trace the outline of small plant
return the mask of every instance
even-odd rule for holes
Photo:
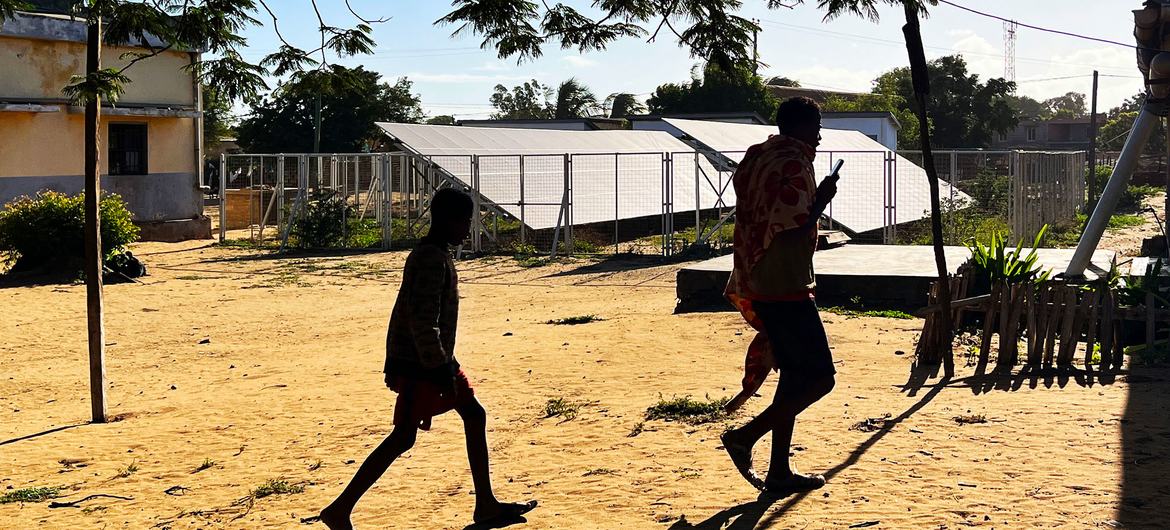
[[[135,461],[123,468],[119,469],[118,473],[115,476],[115,478],[126,478],[135,473],[139,470],[139,469]]]
[[[547,256],[516,256],[517,265],[523,268],[536,268],[548,265],[554,262],[554,260]]]
[[[588,315],[583,315],[551,320],[547,321],[546,324],[553,325],[580,325],[595,322],[602,321],[605,320],[595,315],[590,314]]]
[[[822,309],[827,312],[850,318],[864,317],[885,318],[891,319],[910,320],[918,318],[902,311],[894,310],[857,310],[840,307],[829,307]]]
[[[254,499],[260,499],[274,495],[298,494],[304,492],[304,486],[291,484],[282,479],[270,479],[265,482],[253,490],[249,495]]]
[[[525,243],[513,242],[509,249],[512,254],[516,256],[530,256],[538,254],[537,248],[532,243]]]
[[[679,398],[663,399],[647,409],[645,419],[652,420],[680,421],[692,425],[715,422],[725,419],[729,416],[724,409],[730,398],[722,398],[713,400],[707,397],[703,400],[696,400],[689,396]]]
[[[198,473],[205,470],[209,469],[215,466],[216,462],[208,458],[206,458],[200,465],[196,467],[192,473]]]
[[[874,432],[885,428],[890,421],[891,415],[889,414],[882,415],[884,416],[873,418],[868,418],[862,421],[856,423],[849,428],[852,430],[862,432]]]
[[[309,465],[308,470],[311,471],[315,471],[321,468],[323,464],[322,460],[318,459],[313,463]]]
[[[578,415],[580,408],[580,404],[574,403],[562,398],[554,398],[547,401],[544,410],[545,418],[562,417],[567,421],[574,419]]]
[[[644,432],[644,422],[639,422],[635,424],[631,431],[627,436],[631,438],[636,437]]]
[[[977,424],[984,424],[988,422],[987,418],[982,415],[961,415],[953,418],[954,421],[960,425]]]
[[[613,475],[617,474],[617,471],[612,469],[606,468],[597,468],[585,472],[582,476],[586,477],[604,475]]]
[[[13,252],[17,257],[12,271],[45,270],[56,272],[80,272],[84,253],[84,194],[72,196],[45,190],[34,197],[19,197],[0,209],[0,252]],[[132,221],[132,216],[125,203],[119,195],[104,195],[99,204],[101,223],[100,230],[103,256],[108,257],[138,239],[139,229]]]
[[[987,245],[977,240],[970,240],[967,245],[972,253],[971,263],[981,275],[993,282],[1005,280],[1012,283],[1044,282],[1051,274],[1051,270],[1043,271],[1038,264],[1038,250],[1049,227],[1045,225],[1035,237],[1031,251],[1025,256],[1023,252],[1023,241],[1020,241],[1015,250],[1008,250],[1006,236],[1002,233],[994,233]]]
[[[355,215],[354,209],[346,203],[345,197],[331,191],[318,191],[304,206],[301,213],[292,217],[290,235],[295,247],[303,249],[318,249],[337,248],[343,246],[346,241],[347,219]]]
[[[11,491],[0,495],[0,504],[19,503],[35,503],[58,497],[61,489],[57,487],[34,487]]]

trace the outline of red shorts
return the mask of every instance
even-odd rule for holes
[[[455,376],[456,396],[443,393],[438,385],[430,381],[399,376],[393,377],[388,386],[392,390],[398,393],[394,410],[393,425],[413,425],[423,430],[429,430],[432,418],[455,409],[474,400],[474,391],[464,372],[460,370]]]

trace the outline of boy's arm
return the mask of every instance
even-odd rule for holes
[[[421,365],[427,369],[435,369],[449,364],[450,356],[443,348],[439,323],[441,311],[441,302],[447,278],[446,257],[439,250],[423,247],[416,251],[408,266],[413,267],[413,282],[409,287],[410,317],[409,324]]]

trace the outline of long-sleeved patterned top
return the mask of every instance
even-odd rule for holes
[[[393,375],[439,380],[448,378],[459,370],[459,366],[454,356],[459,301],[457,273],[447,245],[443,242],[424,238],[407,258],[401,286],[390,319],[387,340],[387,356],[384,370],[389,381]]]

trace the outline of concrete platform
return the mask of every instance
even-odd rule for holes
[[[820,251],[815,254],[814,263],[817,276],[817,299],[822,306],[847,304],[853,297],[859,297],[867,307],[891,309],[914,310],[927,305],[927,294],[930,284],[937,276],[933,250],[931,246],[861,245],[854,244]],[[722,298],[732,267],[733,256],[727,255],[689,266],[679,271],[676,276],[677,312],[731,310],[731,306]],[[1073,249],[1039,249],[1038,260],[1042,267],[1052,269],[1054,274],[1063,272],[1073,255]],[[1115,255],[1114,251],[1097,251],[1086,276],[1093,279],[1107,272]],[[964,247],[946,247],[947,266],[953,274],[970,257],[970,251]]]

